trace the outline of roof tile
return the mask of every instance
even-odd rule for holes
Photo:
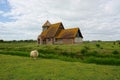
[[[58,36],[55,37],[57,38],[74,38],[75,37],[77,33],[79,28],[73,28],[69,29],[66,29],[61,31]]]
[[[56,33],[58,29],[62,23],[60,21],[59,23],[53,24],[50,25],[49,28],[41,33],[41,37],[44,38],[48,38],[55,37]]]

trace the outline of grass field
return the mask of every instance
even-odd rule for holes
[[[83,63],[77,62],[70,62],[62,61],[54,59],[46,59],[40,58],[37,60],[33,60],[28,57],[16,56],[6,55],[0,54],[0,80],[120,80],[120,66],[114,66],[90,64]]]
[[[115,45],[114,42],[85,42],[81,44],[77,45],[42,45],[38,46],[36,42],[11,42],[7,43],[9,42],[3,42],[5,43],[0,43],[0,54],[13,55],[28,57],[30,52],[30,51],[35,49],[39,51],[40,55],[39,57],[53,59],[57,59],[65,61],[77,62],[94,63],[98,64],[115,65],[120,65],[120,44],[116,43]]]
[[[81,44],[77,45],[40,45],[38,46],[36,42],[0,42],[0,80],[120,80],[120,44],[112,42],[85,42]],[[40,54],[38,59],[37,60],[33,60],[29,58],[30,51],[35,49],[38,50]]]

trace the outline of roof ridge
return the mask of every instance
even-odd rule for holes
[[[52,25],[57,24],[61,24],[63,22],[59,22],[51,24]]]
[[[75,28],[68,28],[64,30],[75,29],[80,29],[77,27]]]

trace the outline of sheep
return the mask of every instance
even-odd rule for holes
[[[30,52],[30,57],[36,59],[37,59],[37,58],[39,54],[37,50],[34,50]]]

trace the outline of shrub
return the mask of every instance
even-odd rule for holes
[[[93,51],[91,52],[90,52],[86,55],[89,56],[98,56],[98,52],[97,51]]]
[[[96,47],[99,48],[100,48],[100,44],[96,44]]]
[[[115,50],[111,53],[114,54],[118,54],[120,53],[116,50]]]
[[[68,56],[68,53],[66,51],[62,51],[60,54],[64,56]]]
[[[80,53],[84,55],[88,52],[87,49],[83,49],[79,52],[82,52]]]

